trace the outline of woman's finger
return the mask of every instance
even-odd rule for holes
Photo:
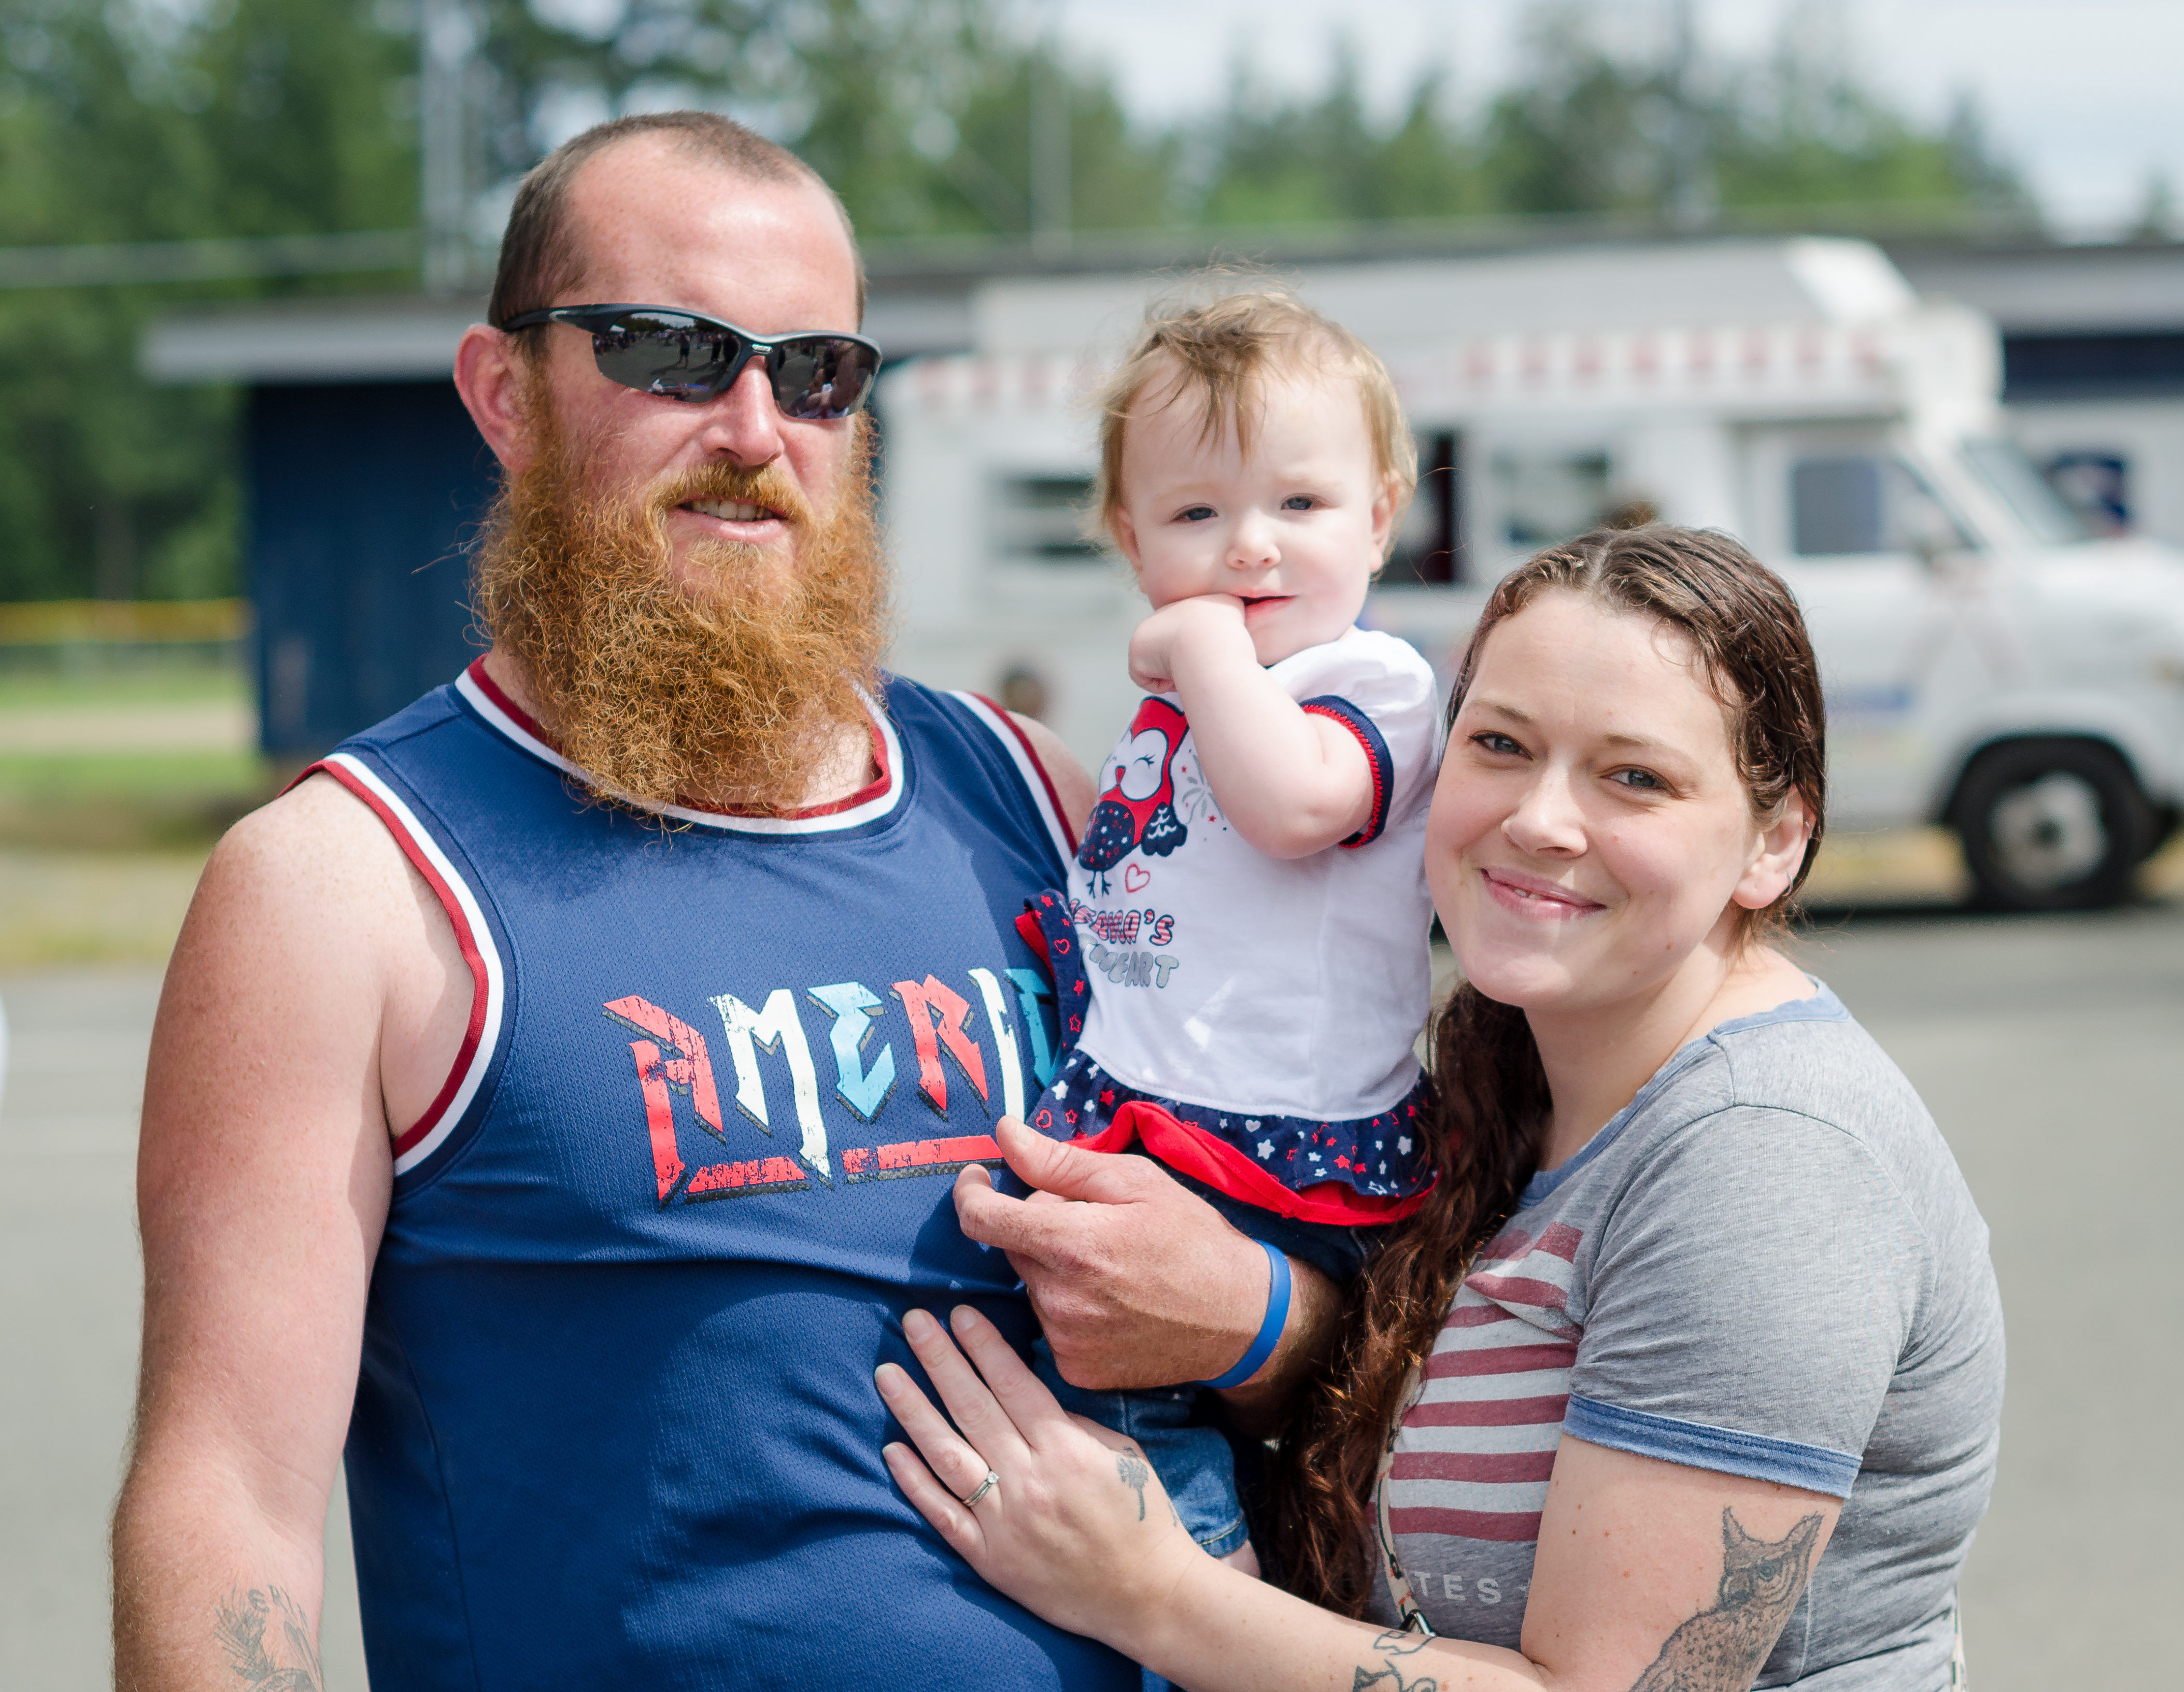
[[[931,1403],[906,1372],[893,1364],[883,1364],[875,1372],[875,1382],[887,1404],[923,1457],[925,1467],[958,1499],[970,1496],[981,1483],[992,1466],[987,1455],[967,1442]]]
[[[950,1314],[954,1336],[984,1380],[985,1384],[1025,1444],[1034,1450],[1050,1444],[1055,1434],[1066,1432],[1071,1421],[1049,1388],[1022,1362],[1000,1329],[971,1306],[959,1306]]]
[[[943,1405],[962,1436],[984,1460],[979,1477],[989,1468],[1006,1475],[1028,1455],[1028,1444],[1011,1418],[936,1320],[927,1311],[914,1309],[905,1314],[903,1332],[939,1393]]]
[[[974,1511],[967,1508],[939,1481],[914,1450],[899,1443],[890,1443],[883,1448],[883,1455],[896,1481],[910,1501],[952,1547],[968,1560],[975,1561],[983,1549],[983,1537]]]

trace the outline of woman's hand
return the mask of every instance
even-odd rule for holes
[[[961,1352],[930,1314],[912,1309],[903,1321],[906,1338],[943,1399],[953,1427],[900,1367],[883,1363],[875,1372],[878,1390],[918,1449],[892,1443],[883,1449],[890,1470],[911,1501],[983,1578],[1054,1624],[1119,1645],[1132,1621],[1153,1614],[1192,1566],[1209,1561],[1181,1524],[1143,1452],[1127,1438],[1064,1411],[990,1323],[965,1306],[952,1313]],[[972,1505],[989,1472],[999,1478]]]

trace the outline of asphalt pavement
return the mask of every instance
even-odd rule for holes
[[[1903,1066],[1943,1126],[1991,1227],[2008,1325],[2009,1382],[2000,1480],[1963,1583],[1969,1661],[1979,1692],[2137,1691],[2164,1678],[2184,1553],[2170,1515],[2184,1492],[2184,1449],[2160,1431],[2159,1406],[2184,1400],[2184,1250],[2159,1209],[2140,1211],[2131,1192],[2159,1203],[2184,1177],[2184,904],[2174,902],[2093,916],[2003,919],[1933,910],[1824,916],[1798,949]],[[109,1684],[107,1521],[118,1482],[131,1397],[140,1292],[132,1186],[136,1113],[158,976],[142,970],[0,975],[14,1048],[0,1114],[0,1686],[85,1692]],[[329,1688],[365,1685],[344,1522],[330,1523],[325,1661]]]

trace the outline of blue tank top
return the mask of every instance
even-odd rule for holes
[[[584,800],[545,738],[478,668],[341,747],[320,767],[372,806],[445,903],[474,977],[473,1011],[460,1055],[431,1111],[398,1140],[393,1203],[368,1297],[360,1383],[345,1456],[368,1656],[375,1684],[410,1689],[854,1687],[1137,1688],[1138,1671],[1101,1646],[1051,1628],[985,1587],[900,1497],[879,1454],[900,1437],[871,1380],[883,1358],[915,1368],[899,1332],[905,1309],[974,1303],[1028,1351],[1034,1321],[1006,1261],[959,1233],[947,1177],[995,1153],[991,1120],[1035,1097],[1051,1064],[1049,987],[1014,925],[1028,895],[1058,882],[1072,844],[1036,762],[1005,716],[983,701],[891,679],[873,723],[877,781],[824,812],[760,819],[677,811],[671,828]]]

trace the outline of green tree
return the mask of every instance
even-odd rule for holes
[[[1026,0],[469,0],[480,38],[465,92],[476,183],[505,187],[580,115],[695,103],[733,113],[797,148],[837,187],[867,241],[1023,240],[1034,226],[1034,156],[1061,115],[1073,231],[1368,225],[1495,213],[1666,221],[1676,191],[1675,137],[1696,133],[1713,205],[1726,224],[1825,215],[1854,225],[1892,204],[1926,223],[2031,214],[2025,193],[1964,103],[1942,126],[1920,126],[1867,90],[1810,8],[1794,11],[1772,55],[1755,65],[1709,60],[1684,70],[1610,46],[1600,0],[1537,0],[1518,82],[1466,117],[1451,102],[1449,67],[1428,65],[1385,120],[1368,109],[1355,48],[1338,40],[1319,90],[1284,98],[1240,60],[1211,116],[1150,130],[1129,120],[1109,75],[1042,41]],[[408,228],[418,222],[418,0],[0,0],[0,247]],[[233,591],[241,533],[231,394],[148,387],[135,372],[135,347],[148,316],[181,296],[144,285],[0,293],[0,598]],[[372,276],[249,280],[198,287],[188,297],[237,299],[416,286],[412,270]]]
[[[400,41],[374,25],[362,7],[305,0],[237,0],[187,21],[166,8],[120,4],[101,9],[53,0],[7,0],[0,20],[0,242],[14,246],[399,227],[414,217],[415,147],[387,103],[411,62]],[[240,511],[232,464],[234,396],[219,390],[151,388],[135,374],[135,348],[145,321],[169,296],[148,287],[0,293],[0,597],[199,595],[235,591]],[[292,292],[324,283],[267,282],[215,288],[224,293]]]

